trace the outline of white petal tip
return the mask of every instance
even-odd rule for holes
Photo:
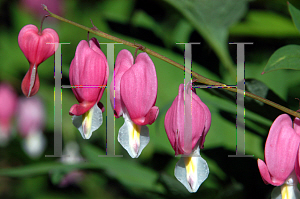
[[[131,158],[138,158],[140,155],[142,151],[149,142],[150,140],[149,134],[149,130],[147,126],[139,126],[133,123],[129,118],[129,117],[124,116],[125,121],[123,126],[120,128],[118,136],[118,140],[122,147],[127,151]]]
[[[24,150],[28,155],[30,157],[33,159],[39,158],[43,152],[46,146],[46,139],[42,132],[31,132],[23,141],[22,146]]]
[[[78,116],[74,115],[72,118],[72,122],[74,126],[78,129],[81,134],[83,139],[90,139],[90,136],[91,138],[93,132],[99,128],[102,124],[103,120],[102,116],[102,112],[96,103],[89,111],[82,115]]]
[[[203,182],[205,181],[208,176],[209,172],[209,169],[207,164],[205,160],[201,157],[181,157],[177,164],[176,163],[174,174],[178,181],[180,181],[186,188],[190,193],[195,193]]]

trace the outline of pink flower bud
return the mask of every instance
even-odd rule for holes
[[[36,97],[30,98],[23,98],[19,100],[17,117],[18,121],[18,130],[21,136],[23,137],[22,146],[26,154],[32,158],[37,158],[41,155],[44,150],[46,146],[46,139],[42,131],[44,127],[45,119],[45,112],[44,107],[40,99]]]
[[[21,0],[22,5],[30,11],[32,15],[36,15],[35,16],[40,18],[45,15],[50,13],[46,12],[48,11],[43,10],[42,4],[45,4],[50,11],[60,16],[62,16],[64,11],[64,0]],[[51,20],[52,16],[50,19]]]
[[[82,40],[78,45],[76,49],[75,56],[71,63],[69,71],[69,76],[70,82],[72,86],[85,86],[80,88],[71,88],[76,98],[79,103],[72,106],[69,112],[70,115],[76,115],[78,116],[83,114],[93,107],[101,98],[105,89],[107,82],[109,70],[106,58],[100,48],[99,43],[96,38],[92,38],[89,42]],[[91,86],[87,88],[86,86]]]
[[[282,114],[276,118],[271,127],[266,141],[265,148],[265,162],[259,159],[258,160],[258,167],[262,178],[265,184],[271,184],[275,186],[279,186],[286,182],[286,181],[293,171],[295,166],[295,162],[298,151],[299,144],[300,140],[299,131],[299,121],[296,122],[294,128],[290,116],[286,114]],[[296,131],[297,128],[298,134]]]
[[[72,141],[73,142],[68,142],[65,146],[63,154],[65,156],[62,156],[60,160],[63,164],[67,164],[71,165],[73,164],[77,164],[84,161],[84,160],[80,153],[79,147],[77,143]],[[66,186],[77,184],[83,180],[85,176],[85,174],[83,171],[79,170],[74,170],[69,173],[65,175],[62,179],[59,184],[59,187],[68,187]]]
[[[30,67],[23,80],[21,88],[25,96],[29,97],[35,95],[38,91],[40,85],[37,71],[37,67],[44,61],[48,58],[53,55],[58,45],[53,44],[59,42],[59,38],[57,34],[53,29],[47,28],[40,32],[36,26],[30,24],[23,27],[20,32],[18,37],[18,41],[20,48],[24,54],[28,61],[30,65]]]
[[[167,112],[165,118],[165,129],[169,140],[174,150],[176,155],[179,154],[190,154],[194,149],[197,145],[198,141],[199,141],[200,148],[203,148],[206,134],[207,134],[210,127],[211,121],[211,116],[210,112],[208,108],[199,98],[196,93],[192,92],[192,106],[191,110],[192,114],[192,129],[189,135],[186,135],[186,137],[191,138],[185,141],[185,136],[184,127],[185,123],[184,100],[184,86],[182,83],[179,87],[179,91],[178,95],[173,102],[170,108]],[[191,143],[188,143],[190,139]]]
[[[17,104],[17,95],[14,90],[9,84],[3,83],[1,84],[0,85],[0,132],[0,139],[3,139],[4,143],[7,140],[10,134],[10,128],[11,120],[15,112]]]
[[[45,120],[45,114],[44,107],[40,99],[36,97],[32,97],[34,98],[22,98],[19,100],[18,109],[17,120],[18,118],[18,130],[22,137],[26,137],[30,134],[31,134],[43,131]]]
[[[295,172],[299,182],[300,180],[300,151],[299,153],[300,148],[299,146],[297,156],[296,155],[295,167]],[[295,131],[297,134],[298,135],[300,136],[300,120],[299,118],[295,118],[294,120],[293,127]],[[298,109],[297,112],[300,112]]]
[[[84,171],[76,170],[74,171],[69,172],[71,173],[66,174],[59,184],[59,187],[63,188],[67,187],[71,185],[76,185],[80,183],[84,179],[85,175]]]

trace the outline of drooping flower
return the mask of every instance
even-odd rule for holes
[[[191,92],[189,88],[184,89],[184,85],[182,83],[179,87],[179,91],[178,95],[173,102],[169,110],[167,111],[165,119],[165,129],[172,147],[175,151],[175,155],[182,154],[190,154],[192,150],[196,147],[199,140],[200,142],[200,148],[203,149],[204,147],[205,136],[206,136],[209,130],[211,122],[211,115],[209,109],[200,99],[195,92]],[[187,137],[185,133],[185,122],[184,92],[186,91],[188,95],[190,93],[192,94],[192,105],[191,109],[192,111],[191,115],[192,125],[192,132],[189,132],[190,134],[189,140],[185,139]]]
[[[84,161],[84,160],[80,153],[79,147],[77,143],[73,141],[67,143],[64,149],[63,155],[60,160],[63,164],[69,164],[67,165],[77,164]],[[65,175],[61,180],[59,184],[59,187],[66,187],[70,185],[77,184],[83,180],[85,176],[85,175],[84,171],[80,170],[73,170]]]
[[[20,134],[23,138],[22,146],[25,152],[32,158],[38,158],[42,154],[44,150],[46,145],[46,141],[45,137],[42,132],[44,127],[45,121],[45,112],[43,104],[41,100],[37,97],[33,97],[31,98],[22,98],[19,100],[17,113],[18,130]]]
[[[271,127],[266,141],[265,148],[265,162],[259,159],[258,160],[258,165],[259,171],[263,180],[265,184],[271,184],[275,186],[281,186],[281,194],[279,188],[275,188],[271,196],[273,198],[287,198],[300,198],[299,190],[297,188],[297,178],[294,171],[300,141],[299,120],[298,118],[293,125],[291,118],[286,114],[282,114],[276,118]]]
[[[59,38],[57,33],[53,29],[47,28],[40,32],[36,26],[30,24],[23,27],[19,33],[18,38],[19,47],[22,51],[27,59],[30,65],[30,67],[28,71],[23,79],[21,87],[23,92],[26,97],[29,97],[34,95],[38,92],[40,84],[37,69],[40,64],[54,54],[54,53],[58,46],[54,44],[59,42]]]
[[[204,180],[208,177],[209,171],[207,163],[200,155],[200,148],[203,149],[204,145],[205,137],[209,130],[211,122],[211,115],[208,108],[191,88],[190,82],[185,89],[183,83],[179,87],[179,91],[178,95],[173,102],[165,117],[165,129],[170,142],[175,152],[175,155],[184,154],[184,157],[181,157],[175,167],[175,177],[187,188],[189,192],[196,192]]]
[[[17,105],[17,95],[14,90],[9,84],[5,83],[1,83],[0,86],[0,145],[2,146],[6,145],[11,133],[11,120],[15,113],[15,112]]]
[[[118,140],[120,143],[127,151],[132,158],[137,158],[141,153],[144,147],[148,144],[150,139],[147,124],[152,124],[157,118],[159,110],[155,105],[157,94],[157,79],[155,67],[147,53],[141,53],[137,56],[135,62],[132,54],[127,50],[125,49],[120,51],[115,62],[115,75],[110,88],[110,100],[115,112],[115,116],[118,117],[123,116],[125,120],[124,125],[119,129]]]
[[[77,127],[81,134],[84,139],[89,139],[91,136],[93,131],[97,129],[101,126],[102,122],[102,113],[100,109],[97,104],[101,98],[107,84],[108,75],[109,71],[107,61],[105,56],[101,50],[98,42],[96,38],[92,38],[89,42],[83,40],[77,45],[75,56],[71,63],[69,73],[70,82],[73,87],[72,90],[76,98],[79,103],[72,106],[69,112],[70,115],[73,115],[73,124]],[[99,104],[100,107],[103,106]]]
[[[295,172],[298,180],[300,183],[300,151],[299,153],[300,148],[300,144],[299,143],[298,152],[296,157],[295,166]],[[294,120],[293,127],[295,131],[297,134],[298,135],[300,136],[300,119],[296,117]],[[299,112],[300,112],[300,110],[296,111]]]

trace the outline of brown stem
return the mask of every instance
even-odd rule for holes
[[[223,89],[242,94],[262,102],[280,110],[296,117],[300,118],[300,113],[287,108],[271,101],[251,93],[246,91],[241,90],[236,88],[230,88],[225,86],[227,86],[226,84],[220,83],[209,79],[194,72],[192,72],[192,76],[197,79],[197,82],[202,83],[208,85],[216,85],[223,86],[226,88],[223,88]],[[136,44],[116,37],[103,32],[97,29],[93,28],[89,28],[82,25],[69,20],[54,14],[47,9],[47,6],[43,5],[44,10],[46,10],[50,15],[50,16],[62,21],[66,22],[70,24],[78,27],[82,29],[90,32],[98,36],[106,38],[112,40],[116,42],[122,43],[128,46],[135,48],[140,48],[141,45]],[[184,66],[158,53],[148,48],[144,47],[141,50],[168,63],[173,65],[178,68],[184,71],[185,70]]]
[[[45,19],[51,15],[44,15],[41,22],[40,28],[38,32],[39,35],[42,35],[42,26]]]

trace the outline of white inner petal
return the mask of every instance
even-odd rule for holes
[[[102,116],[102,112],[101,110],[96,103],[91,109],[82,115],[78,116],[74,115],[72,118],[72,122],[74,126],[78,129],[84,139],[88,139],[92,136],[92,132],[93,132],[99,128],[102,124],[103,120]]]
[[[205,181],[208,176],[209,172],[209,170],[208,166],[206,162],[200,155],[200,151],[199,144],[191,154],[191,157],[181,157],[177,164],[176,163],[174,174],[178,181],[179,181],[185,186],[188,191],[192,193],[197,192],[197,191],[201,184]]]
[[[118,136],[118,140],[122,147],[127,150],[128,154],[133,158],[137,158],[141,153],[144,147],[148,144],[150,140],[148,127],[138,125],[131,121],[130,117],[126,114],[123,114],[124,120],[125,120],[123,126],[120,128]]]
[[[46,141],[45,137],[42,132],[38,131],[33,131],[35,132],[30,132],[28,136],[23,140],[23,148],[24,150],[28,155],[29,156],[34,159],[40,157],[40,156],[43,152],[46,146]]]
[[[292,199],[299,199],[300,197],[300,193],[297,187],[298,182],[297,177],[295,171],[293,171],[287,179],[283,185],[281,185],[280,190],[281,188],[281,193],[279,192],[280,194],[277,193],[276,197],[273,197],[276,195],[272,193],[271,197],[273,198]]]
[[[31,91],[33,87],[35,82],[36,70],[36,65],[34,65],[31,73],[30,82],[30,86],[28,96],[29,97],[31,93]]]

